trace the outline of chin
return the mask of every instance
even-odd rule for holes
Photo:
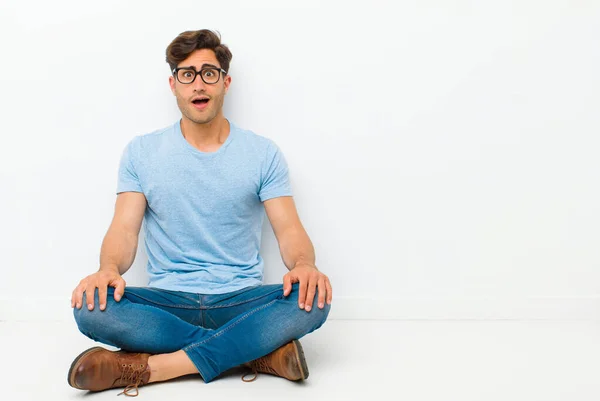
[[[196,115],[196,110],[188,110],[187,112],[183,113],[187,119],[197,124],[205,124],[210,122],[214,119],[215,115],[205,116],[200,117]]]
[[[200,119],[192,119],[192,121],[198,124],[206,124],[211,122],[214,118],[214,115],[213,117]]]

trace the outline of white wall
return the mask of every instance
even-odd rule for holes
[[[367,2],[266,1],[213,3],[183,0],[177,2],[119,1],[8,1],[0,4],[0,108],[2,127],[0,145],[0,250],[2,269],[0,284],[0,319],[61,315],[68,318],[70,292],[82,277],[96,270],[100,245],[113,213],[117,165],[123,146],[133,137],[173,123],[180,115],[168,86],[169,71],[163,55],[169,42],[184,29],[218,29],[234,54],[231,67],[232,83],[224,111],[233,122],[277,141],[287,157],[299,212],[316,248],[318,266],[332,278],[335,294],[332,317],[485,318],[594,318],[600,311],[600,199],[599,134],[600,80],[600,5],[593,1],[463,1]],[[266,221],[263,246],[267,282],[279,282],[285,272],[271,228]],[[143,251],[126,277],[130,285],[145,285]]]

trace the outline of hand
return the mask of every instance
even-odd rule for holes
[[[324,308],[325,300],[330,304],[332,299],[332,288],[328,277],[322,273],[313,264],[302,263],[304,264],[296,264],[292,270],[283,276],[284,290],[284,296],[288,296],[292,288],[292,283],[300,282],[298,300],[300,309],[305,309],[308,313],[312,308],[315,294],[318,287],[318,306],[320,309]]]
[[[118,272],[114,270],[101,270],[88,276],[82,280],[72,293],[71,306],[81,309],[83,293],[85,290],[86,296],[86,301],[89,310],[93,310],[94,306],[94,299],[95,289],[98,288],[99,301],[101,310],[106,309],[107,288],[110,286],[115,288],[114,295],[115,301],[119,302],[124,292],[126,282]]]

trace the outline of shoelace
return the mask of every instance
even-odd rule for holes
[[[120,393],[116,395],[124,394],[125,396],[129,396],[133,397],[139,394],[138,386],[144,381],[142,377],[146,370],[146,366],[141,364],[134,366],[131,364],[127,365],[122,365],[123,370],[119,382],[123,384],[124,383],[128,383],[124,390]],[[129,390],[135,390],[135,394],[129,394]]]
[[[244,374],[241,379],[245,382],[251,382],[255,380],[258,376],[259,372],[271,373],[272,374],[277,375],[277,372],[273,369],[272,369],[270,365],[266,359],[261,358],[252,362],[250,366],[253,372]],[[255,374],[253,378],[248,380],[244,378],[247,376],[251,374]]]

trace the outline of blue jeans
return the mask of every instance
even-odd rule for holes
[[[224,371],[262,357],[294,339],[298,339],[320,327],[327,318],[330,308],[326,303],[323,309],[317,307],[318,300],[316,295],[312,310],[308,312],[298,307],[299,284],[295,283],[290,294],[283,298],[283,284],[255,286],[224,294],[208,295],[143,287],[127,287],[119,303],[114,300],[114,288],[109,287],[105,311],[99,310],[98,293],[96,289],[93,311],[89,311],[84,303],[81,309],[74,308],[74,316],[80,331],[91,339],[128,351],[154,354],[167,353],[183,350],[194,364],[205,382],[210,382]]]

